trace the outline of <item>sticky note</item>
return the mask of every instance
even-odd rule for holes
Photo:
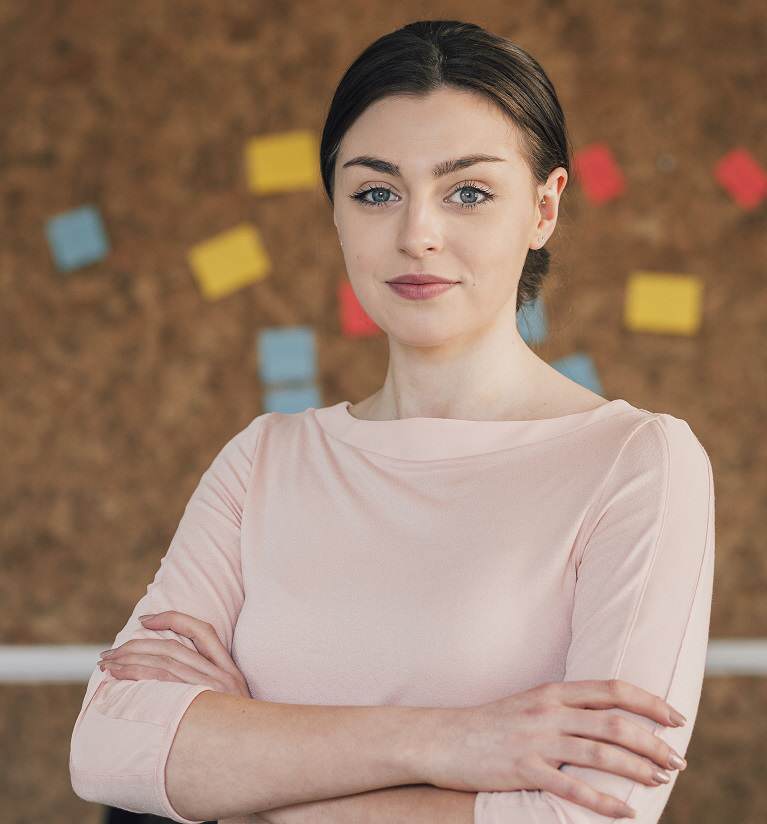
[[[608,145],[601,143],[593,143],[577,151],[574,156],[574,172],[586,196],[592,203],[599,204],[615,199],[625,191],[625,178]]]
[[[379,334],[383,331],[369,316],[360,304],[354,291],[348,280],[338,282],[337,294],[338,304],[340,308],[340,324],[343,335],[347,337],[367,337]]]
[[[534,344],[544,342],[547,336],[547,326],[542,297],[539,293],[537,298],[531,302],[523,303],[517,312],[517,325],[520,335],[525,342]]]
[[[549,364],[562,374],[597,394],[603,394],[602,385],[591,357],[585,353],[577,352]]]
[[[767,194],[767,173],[746,149],[741,147],[733,150],[722,157],[716,164],[714,168],[714,177],[721,186],[726,189],[736,203],[746,210],[754,209],[760,204]]]
[[[234,228],[219,234],[208,240],[194,246],[188,251],[188,260],[202,293],[206,299],[215,300],[225,296],[248,284],[263,278],[268,274],[271,268],[268,256],[257,230],[246,224],[240,224]]]
[[[45,231],[54,262],[59,271],[69,271],[80,268],[103,259],[111,251],[99,209],[93,205],[87,204],[82,206],[56,215],[46,222]]]
[[[267,194],[315,188],[320,180],[319,155],[319,146],[314,133],[308,130],[293,130],[255,137],[246,143],[245,158],[247,182],[249,190],[262,194]]]
[[[268,412],[293,413],[301,412],[311,408],[319,408],[321,404],[321,395],[316,385],[312,384],[301,387],[267,389],[264,393],[264,411]]]
[[[638,271],[631,274],[628,281],[624,309],[624,323],[627,328],[634,331],[691,335],[698,331],[701,323],[702,309],[702,281],[697,277],[692,275]]]
[[[258,371],[262,382],[269,384],[287,381],[313,381],[317,375],[315,337],[314,330],[307,326],[268,327],[259,332],[257,340]]]

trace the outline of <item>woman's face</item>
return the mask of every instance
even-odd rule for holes
[[[418,346],[432,346],[468,339],[509,312],[515,324],[517,285],[528,249],[541,247],[554,228],[559,195],[568,177],[563,167],[552,172],[546,185],[536,185],[519,151],[516,128],[502,112],[481,95],[443,87],[425,96],[390,96],[370,105],[345,134],[338,152],[334,180],[334,216],[352,288],[365,311],[386,332],[401,343]],[[396,293],[385,281],[406,273],[434,274],[459,283],[429,299],[410,300]],[[438,175],[432,170],[450,160],[479,154],[500,160],[479,162]],[[546,206],[537,205],[546,194]]]

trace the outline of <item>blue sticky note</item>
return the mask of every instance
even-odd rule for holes
[[[316,374],[316,356],[315,337],[313,329],[307,326],[270,327],[261,331],[258,338],[258,366],[261,379],[263,383],[269,384],[287,381],[314,381]]]
[[[316,385],[312,384],[301,387],[274,389],[267,389],[264,394],[264,411],[269,412],[294,413],[301,412],[311,408],[318,408],[322,405],[320,393]]]
[[[603,394],[601,382],[592,359],[586,353],[574,353],[549,364],[564,375],[597,394]]]
[[[110,249],[103,223],[98,208],[89,204],[78,208],[61,213],[48,220],[45,227],[47,238],[55,264],[60,271],[69,271],[86,266],[102,259],[107,255]]]
[[[547,324],[542,297],[540,294],[536,299],[531,302],[523,303],[517,313],[517,324],[520,335],[525,342],[529,344],[536,344],[545,341],[547,336]]]

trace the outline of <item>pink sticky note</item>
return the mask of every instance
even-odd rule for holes
[[[718,161],[714,168],[715,179],[728,191],[737,204],[746,209],[753,209],[757,207],[767,194],[767,175],[765,171],[745,148],[738,148],[729,152]]]
[[[381,333],[380,327],[369,317],[360,304],[349,282],[341,281],[338,287],[337,294],[340,311],[341,330],[345,337],[367,337]]]
[[[591,202],[599,204],[612,200],[622,194],[625,190],[625,179],[608,145],[600,142],[585,147],[575,153],[574,159],[575,173],[580,182],[586,196]]]

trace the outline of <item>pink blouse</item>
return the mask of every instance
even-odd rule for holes
[[[684,756],[697,714],[706,658],[714,568],[714,487],[709,456],[684,419],[640,409],[619,398],[590,411],[536,421],[484,421],[419,417],[388,421],[359,420],[351,415],[348,401],[295,414],[262,413],[224,445],[200,479],[155,576],[114,641],[115,646],[133,638],[175,638],[193,649],[193,642],[169,630],[147,631],[138,615],[176,609],[211,623],[246,679],[253,699],[300,704],[459,707],[489,702],[550,681],[619,678],[661,696],[689,719],[685,727],[669,727],[623,709],[609,709],[652,731]],[[165,784],[165,762],[181,717],[205,686],[153,680],[119,680],[95,666],[72,734],[69,766],[74,791],[82,799],[193,824],[170,805]],[[474,824],[598,824],[605,817],[546,791],[498,789],[476,793]],[[559,768],[637,809],[636,824],[657,823],[677,779],[656,788],[598,769],[566,764]]]

